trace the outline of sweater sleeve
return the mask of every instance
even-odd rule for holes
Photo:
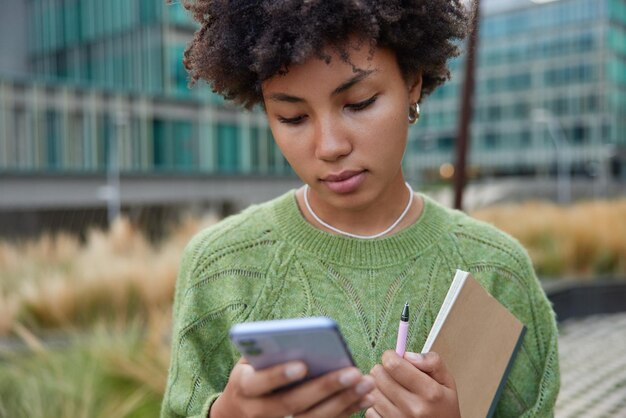
[[[510,276],[519,288],[518,298],[508,298],[509,309],[525,324],[527,330],[504,388],[502,396],[496,410],[495,417],[550,417],[554,415],[554,409],[560,386],[560,378],[558,358],[558,334],[554,312],[535,274],[526,252],[520,249],[518,256],[522,264],[518,269],[512,270]]]
[[[177,280],[174,299],[171,358],[166,389],[161,408],[161,418],[196,417],[207,417],[210,408],[225,386],[232,369],[239,356],[228,337],[228,330],[232,324],[246,319],[263,283],[263,274],[255,267],[254,258],[245,250],[255,246],[250,244],[251,239],[243,239],[232,232],[233,228],[219,227],[204,231],[193,238],[184,251]]]
[[[527,349],[536,352],[537,375],[539,379],[530,387],[526,396],[528,405],[521,417],[554,417],[554,409],[560,386],[560,377],[558,347],[558,332],[554,313],[552,307],[538,281],[528,259],[528,272],[530,279],[529,297],[531,312],[535,319],[529,329]]]

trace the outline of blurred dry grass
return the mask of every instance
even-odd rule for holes
[[[70,418],[77,417],[151,417],[158,416],[161,400],[164,393],[169,359],[169,343],[162,340],[160,332],[155,333],[136,323],[129,323],[124,330],[112,330],[100,323],[87,333],[69,332],[62,347],[41,346],[34,352],[7,352],[0,359],[0,381],[0,417],[44,418],[53,416]]]
[[[95,321],[103,321],[123,327],[133,318],[140,318],[149,323],[152,317],[170,308],[179,261],[183,248],[192,235],[206,224],[214,223],[215,219],[187,220],[174,230],[167,240],[158,245],[153,245],[125,219],[119,219],[108,232],[94,230],[89,232],[85,243],[81,244],[78,239],[67,235],[45,236],[36,241],[19,244],[0,243],[0,335],[8,333],[16,321],[26,325],[31,329],[79,328],[92,325]]]
[[[35,241],[18,244],[0,243],[0,337],[11,343],[16,337],[24,348],[16,350],[0,343],[0,416],[39,418],[54,416],[70,417],[157,417],[165,388],[170,349],[168,334],[171,327],[171,307],[176,275],[182,250],[193,234],[204,227],[215,222],[214,218],[188,219],[176,228],[166,241],[154,246],[126,220],[120,219],[108,232],[90,231],[84,244],[67,235],[45,236]]]
[[[528,251],[538,274],[544,277],[558,277],[562,276],[590,278],[602,276],[626,276],[626,199],[609,201],[594,201],[582,202],[566,207],[540,201],[497,206],[476,211],[471,215],[477,218],[491,223],[518,239]]]

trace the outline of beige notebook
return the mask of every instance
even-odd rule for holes
[[[451,372],[456,382],[462,418],[479,418],[490,417],[493,413],[513,360],[522,341],[525,330],[524,325],[493,297],[467,272],[458,270],[421,352],[437,352],[442,358]]]

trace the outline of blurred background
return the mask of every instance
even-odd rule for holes
[[[146,417],[158,415],[168,367],[171,302],[180,255],[187,240],[200,229],[251,204],[267,200],[301,184],[275,146],[262,112],[241,112],[200,84],[190,89],[181,56],[196,27],[180,3],[155,0],[0,0],[0,417]],[[528,249],[538,274],[557,312],[561,334],[562,387],[556,417],[626,417],[626,208],[626,0],[482,0],[473,75],[465,53],[451,62],[452,80],[423,101],[420,123],[411,128],[404,173],[413,187],[452,207],[460,189],[464,210],[509,232]],[[462,105],[466,80],[474,86],[469,108]],[[464,141],[458,132],[468,125]],[[462,110],[469,109],[465,126]]]

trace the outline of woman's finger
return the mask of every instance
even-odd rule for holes
[[[409,392],[415,394],[423,394],[429,391],[430,386],[438,384],[432,377],[405,359],[398,356],[394,350],[386,350],[382,356],[382,367],[391,377],[396,382],[403,387]]]
[[[328,399],[334,395],[348,389],[352,390],[356,386],[362,381],[364,377],[356,367],[350,367],[329,373],[295,386],[287,390],[271,395],[270,400],[276,411],[286,411],[292,414],[300,414],[308,411],[315,406]],[[357,399],[339,398],[346,403],[334,413],[338,414]],[[369,392],[373,388],[369,387],[365,393]]]
[[[417,368],[431,377],[440,384],[452,389],[456,389],[454,378],[441,358],[436,352],[420,353],[406,352],[404,358]]]
[[[453,378],[445,367],[442,360],[437,355],[417,356],[408,355],[416,364],[399,357],[395,352],[391,351],[383,353],[383,365],[378,365],[373,368],[371,373],[376,379],[377,389],[392,405],[377,397],[374,407],[379,414],[386,418],[390,416],[408,416],[417,417],[438,416],[436,411],[446,411],[445,416],[458,416],[458,402]],[[395,414],[388,414],[386,408],[395,408],[403,412]],[[418,366],[424,367],[423,372]],[[442,380],[437,381],[435,377]]]
[[[239,390],[243,396],[252,398],[268,394],[277,389],[290,383],[295,382],[305,377],[307,370],[305,364],[301,362],[290,362],[260,370],[256,370],[250,365],[244,362],[239,362],[232,371],[237,374],[235,377],[238,383]]]
[[[374,397],[370,393],[357,402],[351,405],[347,408],[340,414],[336,418],[349,418],[354,414],[364,409],[369,408],[373,405],[374,401]]]
[[[373,377],[364,375],[360,382],[355,386],[351,388],[345,389],[331,396],[319,403],[302,415],[298,415],[298,417],[307,418],[348,417],[361,409],[371,406],[373,399],[366,396],[374,389],[375,385]]]
[[[365,414],[366,418],[393,417],[401,417],[402,415],[399,409],[377,388],[369,395],[373,397],[374,404],[367,410]]]
[[[365,414],[365,418],[382,418],[382,416],[372,407],[371,407],[367,409]]]
[[[399,410],[403,411],[410,410],[414,404],[420,402],[419,396],[413,392],[409,391],[406,387],[394,379],[382,365],[376,365],[372,370],[371,374],[375,377],[377,389],[375,407],[379,413],[386,417],[389,416],[402,416],[400,415],[388,415],[394,410]],[[412,368],[415,373],[421,373],[412,366],[407,363],[408,367]],[[432,379],[428,378],[433,383]]]

